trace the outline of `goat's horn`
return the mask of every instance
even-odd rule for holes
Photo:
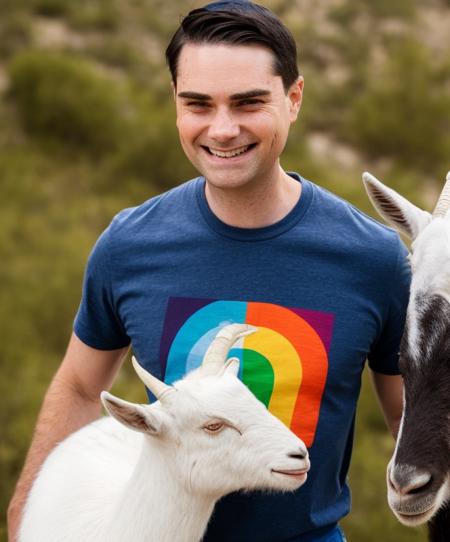
[[[433,218],[439,217],[443,217],[446,213],[450,206],[450,171],[446,178],[446,182],[443,188],[440,196],[433,213]]]
[[[233,344],[239,339],[255,332],[257,328],[244,324],[231,324],[221,329],[207,350],[202,363],[202,367],[207,367],[208,372],[214,373],[219,371],[223,368],[228,356],[228,353]]]
[[[174,388],[166,384],[158,379],[152,375],[141,366],[133,355],[132,360],[133,366],[137,374],[142,381],[147,387],[155,396],[158,400],[162,400],[165,395],[170,392],[174,391]]]

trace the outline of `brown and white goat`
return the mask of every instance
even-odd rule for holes
[[[404,410],[396,447],[387,470],[388,502],[395,515],[406,526],[415,526],[429,521],[429,540],[433,542],[450,542],[450,209],[450,173],[433,215],[420,209],[366,172],[363,177],[368,194],[377,211],[387,222],[412,240],[412,251],[409,257],[412,271],[412,281],[405,329],[400,350],[400,368],[404,381]]]

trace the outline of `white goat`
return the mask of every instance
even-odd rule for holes
[[[264,489],[288,491],[297,489],[306,479],[309,461],[305,444],[266,409],[236,376],[239,365],[237,358],[226,360],[229,349],[236,340],[256,330],[245,325],[233,324],[223,328],[207,350],[201,367],[170,387],[148,373],[133,360],[137,373],[159,400],[151,405],[139,405],[126,402],[106,392],[101,393],[103,404],[111,415],[122,424],[107,416],[81,429],[62,442],[47,458],[34,484],[27,502],[19,535],[19,542],[174,542],[194,542],[202,538],[215,504],[219,498],[233,491]]]

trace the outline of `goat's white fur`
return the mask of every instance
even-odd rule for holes
[[[450,243],[448,239],[450,231],[450,210],[441,216],[433,218],[432,214],[417,207],[403,197],[368,173],[364,173],[363,178],[368,195],[377,211],[385,220],[399,231],[409,237],[412,242],[412,250],[409,256],[412,272],[412,279],[410,291],[410,299],[407,312],[409,335],[409,347],[415,354],[414,358],[420,358],[418,349],[421,342],[421,330],[416,321],[418,311],[414,309],[419,294],[429,296],[434,294],[442,296],[450,302]],[[448,182],[450,178],[450,172],[447,177]]]
[[[221,370],[212,375],[210,367],[197,369],[168,389],[162,388],[163,397],[151,405],[130,404],[103,391],[102,400],[112,417],[105,417],[81,429],[62,442],[47,458],[31,491],[25,510],[18,542],[174,542],[194,542],[201,539],[216,501],[227,493],[243,489],[295,490],[305,481],[309,463],[306,449],[302,441],[269,412],[237,378],[238,364],[235,358],[224,362],[230,345],[225,350]],[[229,343],[241,335],[235,332]]]

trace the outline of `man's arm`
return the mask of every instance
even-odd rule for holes
[[[403,409],[403,378],[399,375],[385,375],[371,370],[372,381],[384,415],[387,424],[394,438],[397,437]]]
[[[24,504],[32,484],[43,462],[50,452],[59,442],[78,429],[99,417],[101,410],[99,395],[103,389],[109,389],[124,357],[128,348],[109,351],[97,350],[86,345],[73,334],[63,361],[52,381],[46,394],[38,419],[30,448],[20,477],[8,509],[8,533],[10,542],[15,542]]]

